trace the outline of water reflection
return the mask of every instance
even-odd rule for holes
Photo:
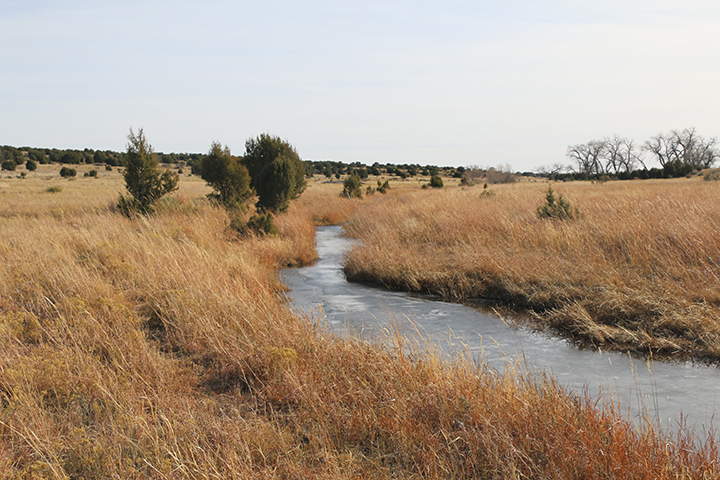
[[[699,434],[711,427],[720,391],[720,369],[685,363],[649,363],[617,353],[580,351],[561,340],[507,326],[502,319],[466,306],[432,300],[347,282],[342,271],[343,255],[352,245],[352,240],[343,237],[341,227],[320,227],[317,231],[318,262],[312,266],[281,271],[281,278],[289,289],[288,296],[297,311],[309,314],[344,334],[350,331],[368,338],[376,337],[382,330],[393,329],[414,339],[419,333],[437,343],[450,355],[454,351],[470,352],[499,369],[519,359],[525,364],[550,373],[563,385],[580,392],[587,388],[591,395],[596,396],[602,391],[606,402],[611,397],[630,419],[639,422],[648,414],[666,428],[675,429],[682,418],[688,426],[694,426]]]

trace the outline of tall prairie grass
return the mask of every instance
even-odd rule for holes
[[[356,339],[340,339],[307,318],[292,314],[282,302],[274,270],[279,266],[313,261],[313,211],[323,211],[321,218],[344,218],[354,207],[336,200],[337,192],[313,185],[288,215],[278,218],[279,238],[236,238],[228,231],[226,214],[203,200],[202,184],[184,178],[179,193],[164,201],[155,216],[128,219],[114,212],[118,184],[93,187],[90,179],[64,183],[61,192],[49,193],[30,179],[22,187],[4,180],[0,197],[16,207],[0,215],[0,478],[138,478],[498,478],[717,478],[719,455],[712,440],[697,447],[691,436],[665,437],[649,427],[637,430],[611,409],[597,409],[591,400],[568,394],[550,378],[534,377],[520,370],[498,373],[468,357],[446,362],[433,355],[409,356],[398,339],[395,347],[374,346]]]
[[[564,221],[537,218],[537,207],[543,203],[549,185],[543,182],[493,186],[491,194],[481,188],[449,189],[438,192],[421,191],[381,202],[367,203],[351,220],[347,231],[362,240],[362,245],[353,250],[344,269],[350,279],[381,283],[392,288],[436,294],[455,301],[489,300],[529,313],[534,326],[552,329],[582,344],[658,355],[720,361],[720,189],[715,183],[684,179],[656,181],[614,182],[603,184],[573,183],[553,185],[555,191],[565,196],[582,214],[580,219]]]

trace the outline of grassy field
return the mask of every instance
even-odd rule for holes
[[[594,401],[566,393],[553,380],[513,371],[499,373],[468,357],[448,363],[431,354],[410,358],[397,340],[396,347],[381,347],[350,339],[339,339],[322,327],[291,313],[283,303],[275,271],[280,266],[305,264],[315,259],[313,227],[315,223],[337,223],[385,203],[400,211],[403,204],[461,195],[463,191],[395,194],[355,203],[338,197],[341,185],[312,184],[286,215],[277,219],[281,234],[274,238],[238,238],[227,230],[227,215],[204,200],[207,188],[198,178],[182,176],[180,190],[162,202],[155,216],[126,219],[115,212],[114,203],[123,186],[118,172],[101,172],[98,178],[59,179],[55,167],[43,167],[23,180],[3,173],[0,185],[0,478],[137,478],[266,478],[270,479],[421,478],[716,478],[719,473],[717,448],[711,440],[696,448],[691,435],[663,436],[648,426],[637,429],[612,410],[596,408]],[[363,231],[356,219],[353,231]]]
[[[353,250],[344,270],[350,279],[378,283],[394,289],[432,293],[454,301],[489,300],[526,314],[531,326],[551,330],[586,346],[630,351],[646,355],[719,361],[720,354],[720,185],[697,178],[690,179],[599,183],[580,182],[551,185],[581,211],[582,217],[571,221],[538,219],[537,209],[544,201],[549,184],[532,182],[493,186],[420,191],[367,202],[350,221],[348,233],[363,240],[363,246]]]

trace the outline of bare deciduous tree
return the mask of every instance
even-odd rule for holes
[[[614,134],[612,138],[607,137],[603,140],[605,147],[603,152],[606,163],[606,172],[611,173],[618,173],[622,170],[629,173],[633,170],[637,162],[643,163],[635,151],[634,141]]]
[[[517,181],[517,176],[513,173],[512,168],[509,164],[504,165],[500,165],[494,168],[492,167],[489,168],[486,173],[487,182],[492,184],[509,183],[513,183]]]
[[[552,178],[559,174],[569,171],[570,167],[564,164],[560,163],[555,163],[548,166],[541,166],[536,169],[536,172],[543,176],[547,176]]]
[[[578,171],[589,175],[605,173],[604,166],[601,160],[605,149],[605,141],[593,140],[585,144],[578,144],[573,146],[569,146],[567,150],[566,156],[575,161],[578,167]]]
[[[660,133],[654,136],[644,144],[643,150],[651,153],[663,168],[666,164],[676,161],[683,165],[688,165],[697,168],[707,168],[713,165],[719,156],[716,147],[716,139],[712,138],[708,140],[697,134],[695,128],[685,128],[681,131],[673,130],[668,134]]]

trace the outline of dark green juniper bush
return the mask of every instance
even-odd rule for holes
[[[362,199],[362,189],[361,191],[362,184],[360,176],[357,173],[353,172],[353,174],[347,177],[344,182],[344,186],[343,191],[340,195],[344,197]]]
[[[117,205],[120,211],[126,215],[137,213],[147,214],[153,211],[156,203],[160,198],[178,188],[178,175],[167,169],[161,172],[158,166],[158,161],[151,146],[146,139],[142,128],[135,134],[131,128],[127,138],[126,168],[123,174],[128,195],[121,195]]]
[[[226,145],[224,150],[219,142],[213,142],[207,157],[203,159],[201,166],[201,176],[214,191],[208,197],[215,200],[227,209],[237,209],[243,212],[247,211],[249,201],[255,194],[251,186],[251,179],[247,168],[241,163],[240,159],[232,155],[230,150]]]
[[[290,200],[297,198],[306,189],[305,172],[305,166],[293,146],[279,137],[266,134],[262,134],[256,138],[251,138],[246,141],[246,151],[242,162],[247,168],[250,174],[252,187],[256,190],[258,197],[257,205],[259,209],[281,213],[287,211]]]

